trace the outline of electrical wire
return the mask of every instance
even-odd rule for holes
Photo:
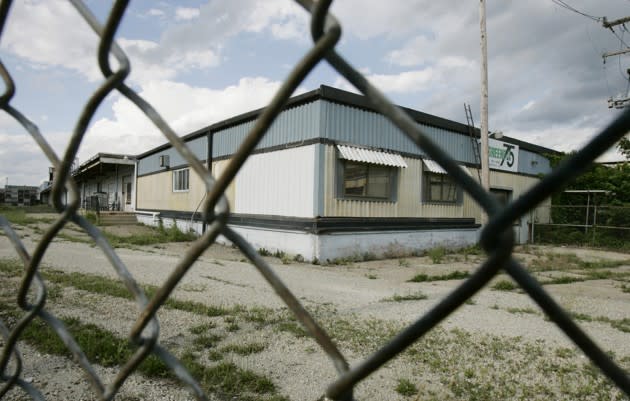
[[[610,29],[620,42],[622,44],[627,48],[630,48],[630,46],[628,46],[623,39],[623,33],[625,32],[622,32],[622,36],[620,37],[614,29],[614,28],[611,27]]]
[[[603,17],[596,17],[578,10],[568,4],[562,0],[552,0],[553,3],[564,8],[591,19],[597,22],[599,22],[603,21]]]

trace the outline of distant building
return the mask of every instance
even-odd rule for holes
[[[72,171],[72,175],[77,185],[81,202],[81,208],[93,210],[124,211],[133,211],[134,181],[136,160],[134,156],[119,154],[98,153],[87,161],[79,165]]]
[[[39,203],[38,202],[38,196],[39,188],[35,186],[6,185],[4,189],[3,203],[8,205],[21,206],[27,206]]]

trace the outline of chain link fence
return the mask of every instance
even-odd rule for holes
[[[23,315],[12,328],[0,320],[0,332],[4,340],[0,362],[0,398],[17,385],[34,400],[45,399],[36,387],[21,376],[22,359],[17,344],[26,329],[38,317],[54,330],[86,374],[99,400],[112,400],[132,372],[150,355],[160,358],[200,401],[208,399],[195,379],[178,360],[159,344],[159,328],[156,313],[200,255],[221,235],[229,239],[251,262],[328,356],[338,376],[323,392],[322,400],[354,400],[353,388],[431,330],[487,284],[501,270],[509,274],[548,316],[621,391],[630,396],[630,378],[571,318],[512,255],[513,243],[513,222],[529,213],[555,190],[582,172],[593,160],[618,141],[630,129],[630,109],[622,114],[583,148],[556,168],[529,191],[503,208],[430,139],[406,113],[395,106],[375,88],[335,49],[341,35],[341,25],[329,11],[332,0],[296,0],[311,16],[310,23],[313,45],[295,66],[221,175],[215,178],[189,149],[151,105],[124,82],[130,71],[130,61],[113,39],[129,1],[115,1],[105,24],[101,24],[81,0],[70,1],[100,39],[97,61],[104,80],[83,108],[64,154],[55,153],[32,121],[11,105],[16,85],[5,66],[0,62],[0,72],[6,89],[0,98],[1,108],[17,121],[37,143],[57,172],[51,194],[59,217],[43,235],[32,253],[28,252],[6,218],[0,215],[0,225],[12,243],[24,267],[16,302]],[[310,71],[321,62],[327,62],[364,94],[375,107],[447,171],[491,217],[481,233],[480,243],[488,257],[471,276],[427,313],[400,332],[388,343],[352,368],[323,327],[319,325],[251,245],[225,224],[230,212],[224,192],[273,122],[287,100]],[[194,242],[156,293],[149,299],[104,236],[78,212],[80,205],[79,193],[70,173],[78,149],[97,108],[109,93],[117,91],[143,111],[204,182],[208,195],[203,206],[203,215],[209,229]],[[46,286],[40,274],[41,260],[51,242],[69,221],[77,224],[93,239],[134,298],[141,311],[127,337],[137,350],[109,384],[104,383],[62,321],[46,310]],[[11,1],[0,2],[0,34],[8,18]],[[110,64],[111,56],[118,61],[119,67],[115,71]],[[69,193],[66,206],[61,200],[65,189]]]
[[[530,242],[540,244],[585,245],[625,250],[630,249],[630,207],[625,206],[595,205],[563,205],[541,206],[538,209],[534,219],[530,235]]]

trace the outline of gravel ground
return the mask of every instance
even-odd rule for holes
[[[520,291],[495,291],[490,284],[404,355],[387,364],[357,387],[356,399],[404,400],[409,399],[510,399],[590,399],[586,394],[604,394],[607,399],[622,398],[600,375],[587,372],[584,357],[555,325],[547,320],[530,298]],[[177,355],[194,348],[201,362],[213,366],[207,350],[195,349],[194,327],[207,323],[219,340],[214,350],[222,350],[223,360],[269,378],[289,400],[316,400],[336,375],[331,362],[311,339],[278,328],[288,317],[283,303],[259,274],[236,249],[214,245],[201,256],[174,291],[172,298],[228,308],[241,304],[244,311],[265,308],[263,324],[240,311],[227,316],[211,317],[162,307],[160,314],[160,343]],[[471,272],[478,266],[483,256],[454,254],[434,264],[429,257],[413,257],[325,266],[293,262],[285,264],[275,257],[266,257],[280,278],[329,331],[352,366],[362,360],[399,329],[412,322],[446,296],[462,280],[407,282],[417,274],[442,275],[455,271]],[[609,278],[545,286],[562,306],[581,316],[579,324],[605,349],[625,364],[630,358],[629,331],[611,323],[630,319],[630,293],[624,291],[628,277],[619,275]],[[59,294],[48,302],[46,308],[57,316],[71,317],[102,327],[125,339],[138,314],[138,307],[131,301],[60,285]],[[43,354],[34,347],[23,343],[20,347],[25,363],[23,377],[30,379],[48,399],[95,399],[78,366],[64,357]],[[164,282],[189,244],[165,244],[116,249],[137,282],[158,286]],[[45,268],[115,278],[116,274],[102,253],[88,243],[77,242],[56,239],[44,257]],[[517,258],[530,262],[556,256],[591,262],[620,261],[615,267],[599,269],[617,274],[630,272],[630,254],[570,248],[534,246],[518,250]],[[184,400],[193,398],[171,380],[150,379],[135,373],[125,384],[118,399]],[[553,259],[558,266],[539,273],[539,278],[586,274],[584,269],[565,270],[566,264]],[[27,249],[33,251],[39,230],[34,226],[19,228]],[[6,237],[0,237],[0,259],[16,258],[16,253]],[[146,232],[146,226],[105,228],[117,236]],[[230,346],[262,344],[262,350],[249,354],[228,351]],[[396,389],[402,379],[410,380],[415,390],[406,394]],[[112,378],[116,368],[99,368],[99,374]],[[420,294],[427,297],[397,302],[392,299]],[[18,284],[4,287],[4,296],[11,296]],[[7,399],[21,399],[21,392],[12,389]],[[82,238],[76,229],[66,229],[68,236]],[[218,394],[216,399],[237,399]],[[552,378],[540,371],[549,368]]]

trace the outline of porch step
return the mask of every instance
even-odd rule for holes
[[[135,213],[115,212],[100,212],[99,225],[133,225],[138,223]]]

